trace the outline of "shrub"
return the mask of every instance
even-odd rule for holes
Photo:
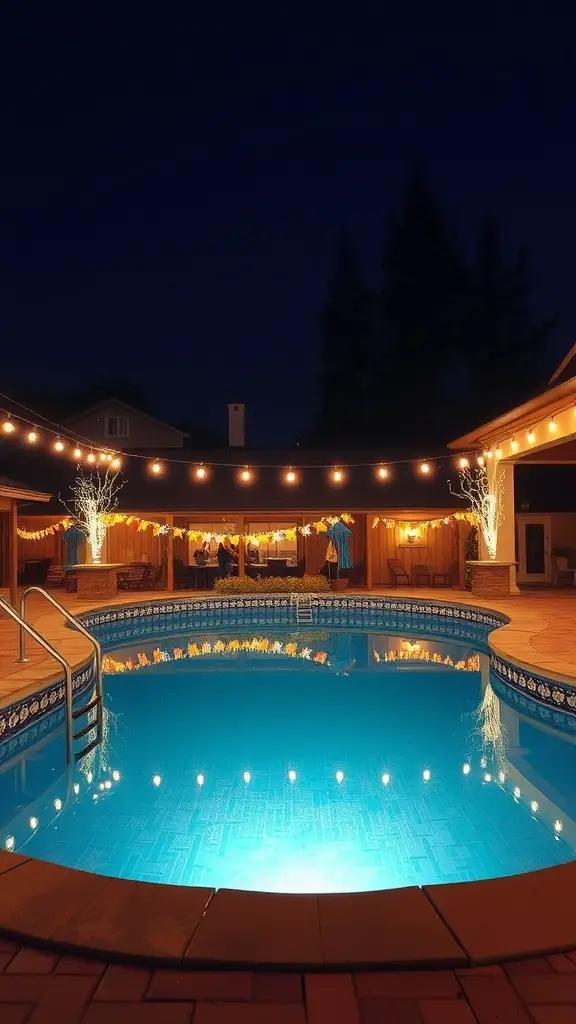
[[[301,577],[270,577],[252,578],[247,576],[243,578],[233,576],[215,579],[214,590],[220,594],[266,593],[313,593],[323,591],[328,591],[330,587],[328,582],[324,576],[305,575]]]

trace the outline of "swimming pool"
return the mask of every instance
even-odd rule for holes
[[[532,713],[528,697],[520,707],[514,692],[490,668],[486,635],[503,617],[406,604],[320,600],[311,626],[299,625],[286,601],[195,602],[94,614],[85,620],[102,641],[106,655],[104,742],[68,778],[64,770],[64,738],[58,727],[11,759],[0,756],[0,834],[4,847],[87,871],[147,881],[283,892],[345,892],[478,879],[514,874],[571,860],[574,856],[574,716],[558,712],[551,721]]]

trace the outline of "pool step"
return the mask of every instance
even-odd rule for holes
[[[95,695],[88,703],[72,712],[72,719],[75,721],[95,710],[96,714],[94,720],[89,722],[77,732],[73,733],[72,740],[78,740],[94,732],[95,734],[89,741],[85,747],[73,755],[76,763],[83,759],[91,750],[101,742],[102,736],[102,726],[103,720],[102,699],[100,694],[97,690]]]

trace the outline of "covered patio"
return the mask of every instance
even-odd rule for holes
[[[560,522],[556,522],[551,508],[540,513],[516,512],[515,491],[515,466],[567,466],[576,464],[576,376],[570,376],[576,369],[576,345],[551,380],[551,386],[533,398],[451,442],[448,447],[469,458],[473,456],[486,467],[490,491],[500,490],[503,516],[497,538],[496,562],[509,563],[509,594],[519,594],[519,584],[549,584],[557,582],[561,573],[569,570],[568,559],[560,556],[560,565],[555,561],[554,550],[562,547],[571,538],[576,549],[576,500]],[[488,549],[479,530],[479,560],[489,560]],[[542,496],[540,507],[546,504]]]

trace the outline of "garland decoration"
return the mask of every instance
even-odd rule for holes
[[[444,525],[448,525],[452,522],[464,521],[472,525],[477,525],[478,518],[475,512],[471,510],[463,512],[456,512],[448,516],[435,519],[425,520],[415,520],[407,521],[394,518],[375,516],[371,527],[376,528],[380,523],[388,529],[392,529],[396,527],[409,529],[426,527],[427,528],[436,529]]]

